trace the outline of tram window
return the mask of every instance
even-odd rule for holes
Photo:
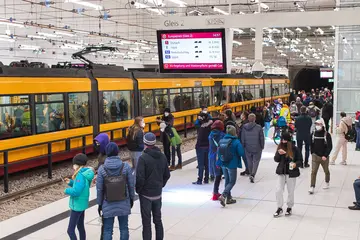
[[[258,85],[253,86],[255,87],[254,92],[254,99],[259,99],[260,97],[260,86]]]
[[[250,99],[248,100],[253,100],[255,96],[256,99],[255,90],[255,85],[251,85],[249,86],[250,90],[249,90],[251,95],[249,95]]]
[[[229,89],[228,103],[234,103],[236,100],[236,90],[237,86],[229,86],[230,90]]]
[[[35,97],[35,101],[36,103],[43,102],[52,102],[63,101],[63,94],[44,94],[42,95],[36,95]]]
[[[111,91],[107,92],[103,92],[103,111],[104,123],[116,122],[131,119],[131,95],[130,91]]]
[[[169,107],[168,96],[168,90],[166,89],[158,89],[156,90],[155,91],[155,114],[161,114],[164,112],[165,108],[167,108]]]
[[[28,104],[29,100],[28,96],[1,96],[0,99],[0,139],[5,139],[22,136],[31,135],[31,116],[30,107]]]
[[[173,112],[181,111],[181,100],[180,89],[170,89],[170,110]]]
[[[90,125],[89,114],[89,94],[87,93],[70,93],[68,94],[69,102],[69,108],[70,128],[76,128],[80,127],[89,126]]]
[[[65,122],[64,111],[64,103],[62,102],[58,102],[54,103],[46,103],[36,104],[36,131],[37,133],[41,133],[57,131],[65,129],[65,125],[64,120]]]
[[[189,110],[193,108],[192,105],[193,107],[193,101],[192,88],[183,88],[182,91],[182,102],[183,106],[182,108],[183,112],[185,110]]]
[[[141,93],[141,115],[144,116],[149,116],[154,115],[154,107],[153,90],[142,90]]]
[[[211,88],[209,87],[203,87],[204,100],[204,104],[202,105],[207,106],[208,106],[212,105],[211,99],[212,101],[211,94]]]
[[[266,84],[265,87],[265,93],[266,97],[271,97],[271,84]]]
[[[204,103],[204,99],[203,88],[199,87],[195,88],[194,89],[194,108],[199,108],[204,105],[205,105]]]

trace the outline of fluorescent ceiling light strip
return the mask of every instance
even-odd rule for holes
[[[92,8],[96,10],[103,10],[103,6],[96,4],[84,1],[74,0],[65,0],[65,3],[72,3],[81,5]]]
[[[269,9],[269,6],[264,3],[260,3],[260,7],[264,9]]]
[[[76,35],[71,33],[65,32],[56,31],[54,32],[56,35],[60,35],[72,37],[76,36]]]
[[[179,0],[167,0],[173,3],[177,4],[181,7],[183,7],[187,6],[187,3],[183,1]]]
[[[62,37],[55,34],[41,32],[37,32],[38,35],[47,37],[60,38]]]
[[[142,45],[141,49],[146,50],[151,50],[151,47],[143,46]]]
[[[40,39],[46,40],[45,39],[47,38],[45,36],[31,35],[27,35],[27,38]]]
[[[15,42],[15,40],[10,38],[0,38],[0,41]]]
[[[10,22],[8,22],[0,21],[0,25],[14,26],[15,27],[24,28],[24,25],[20,23]]]
[[[218,8],[214,7],[213,11],[214,10],[216,12],[218,12],[224,15],[231,15],[229,13]]]
[[[160,14],[158,15],[165,14],[165,12],[163,10],[155,8],[152,8],[149,6],[148,5],[137,2],[135,2],[134,6],[139,9],[144,9]]]
[[[233,31],[237,32],[241,34],[245,32],[241,29],[237,28],[233,28]]]
[[[234,39],[233,44],[242,45],[242,43],[238,41],[235,41]]]
[[[80,30],[72,30],[73,32],[83,34],[89,34],[89,32]]]
[[[19,45],[19,48],[25,50],[39,50],[41,47],[40,46],[26,45]]]

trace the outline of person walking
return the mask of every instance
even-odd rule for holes
[[[315,128],[315,121],[319,119],[320,111],[320,109],[315,106],[313,102],[310,102],[310,103],[307,109],[308,115],[311,117],[312,121],[312,125],[311,132],[313,132]]]
[[[173,127],[174,123],[174,117],[171,113],[170,108],[165,108],[164,111],[164,113],[162,117],[157,119],[158,124],[161,124],[159,123],[163,122],[168,126],[169,126]],[[160,135],[160,139],[163,144],[163,149],[164,153],[167,158],[168,162],[169,167],[170,165],[171,158],[170,147],[170,142],[168,138],[163,135],[165,134],[161,133]]]
[[[296,135],[297,146],[300,152],[300,154],[302,154],[303,144],[305,144],[305,161],[299,165],[297,166],[301,168],[304,167],[306,168],[310,166],[308,163],[309,161],[310,152],[311,134],[312,121],[310,117],[307,113],[307,108],[304,106],[301,107],[301,112],[300,116],[297,117],[295,121]]]
[[[114,224],[114,217],[118,218],[120,233],[120,240],[128,240],[129,238],[128,218],[131,213],[131,209],[133,205],[135,196],[134,185],[134,178],[133,171],[129,164],[122,161],[118,155],[119,151],[118,147],[115,142],[110,142],[106,147],[106,151],[107,157],[104,164],[98,169],[98,173],[96,185],[98,210],[100,215],[102,212],[103,228],[103,233],[102,231],[103,240],[110,240],[112,239]],[[117,181],[112,182],[109,178],[117,178]]]
[[[264,105],[263,111],[264,127],[264,132],[265,138],[268,138],[270,128],[272,119],[271,114],[269,107],[270,104],[268,102],[265,107]]]
[[[301,99],[302,98],[298,97],[296,99],[295,105],[296,103],[298,114],[301,114],[301,108],[303,105],[301,101]]]
[[[225,136],[224,129],[224,125],[222,121],[218,120],[217,120],[212,124],[211,128],[211,132],[208,138],[209,142],[209,153],[208,157],[209,161],[209,169],[210,179],[214,178],[214,180],[213,195],[212,200],[218,200],[218,198],[221,194],[219,192],[219,187],[221,179],[222,173],[221,168],[216,165],[218,158],[218,149],[220,140]]]
[[[250,121],[248,119],[249,113],[246,111],[241,114],[241,122],[239,128],[239,139],[243,146],[243,143],[241,137],[241,133],[244,126]],[[245,167],[245,170],[239,174],[241,175],[239,176],[249,176],[250,172],[249,174],[248,163],[246,157],[246,153],[245,156],[243,159]]]
[[[162,195],[162,189],[166,184],[170,176],[170,172],[168,168],[166,156],[162,153],[160,149],[155,146],[156,142],[156,137],[153,133],[149,132],[144,135],[145,150],[139,159],[136,176],[136,191],[139,195],[141,213],[143,229],[142,234],[143,240],[152,240],[151,221],[151,215],[152,215],[156,233],[156,240],[160,240],[164,239],[164,231],[161,217]]]
[[[201,185],[204,181],[205,184],[209,183],[209,165],[208,167],[209,162],[208,158],[209,144],[208,138],[210,134],[211,130],[211,126],[214,122],[208,117],[210,116],[206,113],[202,113],[199,115],[201,124],[198,130],[197,141],[195,146],[197,158],[198,166],[198,177],[197,181],[193,182],[193,184]],[[205,171],[205,176],[204,174]]]
[[[172,159],[171,163],[170,170],[181,169],[182,169],[182,160],[181,147],[182,141],[175,128],[173,127],[168,126],[164,123],[161,123],[160,126],[160,131],[165,134],[164,137],[166,137],[169,139],[171,147],[171,153]],[[177,154],[178,158],[178,163],[175,167],[175,154]]]
[[[327,97],[323,106],[322,111],[322,118],[324,119],[325,125],[325,129],[328,133],[329,129],[329,123],[331,118],[332,120],[333,114],[333,106],[331,102]]]
[[[246,158],[248,165],[250,176],[249,178],[251,183],[254,183],[254,179],[257,172],[265,142],[264,141],[264,134],[261,126],[255,123],[256,118],[255,114],[250,114],[248,118],[249,122],[243,128],[241,134],[241,140],[243,144],[245,151]]]
[[[136,172],[136,168],[138,160],[141,155],[144,148],[143,138],[144,132],[145,123],[143,117],[139,116],[135,118],[134,123],[129,129],[127,139],[127,146],[130,152],[131,157],[132,161],[132,169],[133,167],[135,174]]]
[[[244,150],[238,138],[235,126],[228,126],[226,129],[226,134],[223,139],[220,140],[219,145],[219,151],[218,149],[220,161],[219,162],[222,168],[223,173],[225,177],[225,185],[223,193],[219,197],[220,204],[224,207],[228,204],[232,204],[236,203],[236,200],[232,198],[231,191],[236,183],[237,175],[237,168],[242,168],[242,163],[241,158],[244,157]]]
[[[274,217],[279,217],[283,212],[283,205],[284,203],[283,196],[285,185],[286,185],[288,193],[287,204],[287,209],[284,216],[290,216],[292,213],[292,209],[294,205],[294,194],[296,183],[296,178],[300,176],[300,172],[298,166],[302,165],[302,159],[298,150],[294,144],[293,144],[291,135],[287,132],[283,132],[281,137],[281,141],[277,149],[274,159],[278,164],[276,169],[276,173],[278,176],[278,183],[276,193],[277,206],[277,210],[274,214]]]
[[[345,136],[352,127],[352,121],[351,117],[347,116],[345,112],[341,112],[340,114],[341,118],[339,126],[336,129],[336,131],[338,139],[335,149],[332,159],[330,163],[332,165],[334,165],[341,148],[342,148],[342,160],[339,164],[346,165],[347,165],[347,144],[348,142]]]
[[[98,154],[98,168],[103,164],[106,158],[106,153],[105,149],[107,145],[110,141],[109,136],[105,133],[99,133],[94,139],[94,149]]]
[[[71,210],[70,214],[70,218],[68,226],[67,232],[69,236],[70,240],[77,240],[75,230],[76,226],[78,228],[80,240],[86,240],[86,235],[84,222],[85,214],[85,210],[89,207],[90,186],[95,173],[93,169],[85,167],[88,160],[87,156],[82,153],[76,155],[73,159],[73,165],[74,173],[71,179],[65,178],[65,182],[70,186],[64,190],[64,193],[69,196],[69,206]]]
[[[310,147],[312,156],[312,162],[311,183],[309,193],[313,195],[315,187],[317,174],[320,164],[325,172],[325,182],[324,189],[328,189],[330,180],[329,161],[329,156],[332,149],[332,139],[329,133],[325,131],[325,127],[322,119],[320,119],[315,122],[315,131],[311,135],[311,143]]]

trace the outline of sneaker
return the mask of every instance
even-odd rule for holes
[[[182,164],[177,164],[179,165],[176,165],[175,169],[182,169]]]
[[[218,199],[219,200],[221,205],[224,207],[226,206],[225,201],[225,197],[222,195],[220,195]]]
[[[202,182],[198,180],[199,181],[192,182],[192,184],[197,185],[202,185]]]
[[[254,183],[254,176],[251,175],[249,178],[251,183]]]
[[[272,215],[276,218],[278,217],[283,213],[283,209],[282,208],[278,208],[277,211]]]
[[[287,208],[286,213],[285,211],[285,216],[289,216],[292,215],[292,208]]]
[[[351,210],[360,210],[360,207],[359,206],[355,204],[354,206],[349,206],[348,208]]]
[[[347,162],[345,161],[340,162],[341,165],[347,165]]]
[[[170,172],[171,171],[173,171],[177,168],[173,165],[169,167]]]
[[[236,200],[232,198],[228,197],[226,200],[226,204],[235,204],[236,202]]]
[[[324,184],[323,189],[329,189],[330,186],[329,183],[325,183],[325,186]]]
[[[309,194],[313,194],[314,192],[314,187],[310,187],[309,192],[308,190]]]
[[[335,161],[334,160],[330,161],[329,165],[330,164],[331,165],[335,165]]]
[[[249,175],[249,172],[246,170],[242,172],[241,171],[240,176],[245,176]]]
[[[307,163],[305,163],[305,168],[309,168],[311,166]]]
[[[216,201],[220,199],[218,198],[222,195],[218,193],[214,193],[211,199],[211,200]]]

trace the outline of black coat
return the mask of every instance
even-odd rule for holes
[[[333,105],[329,102],[328,102],[324,104],[322,110],[322,118],[325,119],[331,119],[333,116]]]
[[[136,134],[134,140],[131,135],[132,134],[128,134],[127,139],[127,146],[130,151],[134,151],[141,152],[144,150],[144,146],[143,137],[144,135],[142,130],[138,130],[138,132]]]
[[[209,122],[203,123],[202,123],[200,128],[198,128],[198,133],[197,131],[198,136],[197,137],[196,148],[208,148],[209,146],[209,142],[208,138],[210,134],[211,130],[211,126],[213,122],[212,120],[207,121]]]
[[[166,156],[161,152],[159,148],[154,147],[145,149],[143,154],[140,157],[137,164],[136,177],[136,192],[141,195],[151,197],[160,196],[162,193],[162,189],[166,184],[170,176],[167,160]]]
[[[303,140],[310,139],[311,132],[312,121],[311,117],[306,114],[301,114],[301,115],[297,117],[295,121],[296,135],[296,139],[299,140]]]
[[[329,156],[331,151],[332,151],[332,140],[331,135],[323,130],[319,131],[314,131],[311,135],[311,144],[310,146],[311,154],[316,154],[316,155],[321,157],[323,156],[327,157]],[[326,139],[326,143],[324,137],[324,135]]]
[[[295,178],[300,176],[300,172],[298,167],[302,165],[302,157],[298,149],[298,148],[293,145],[292,150],[294,155],[292,159],[288,157],[286,157],[286,154],[282,155],[280,155],[277,150],[276,153],[274,157],[274,161],[278,163],[278,165],[276,169],[276,174],[280,175],[285,174],[285,175],[289,175],[290,178]],[[292,162],[296,163],[296,167],[292,170],[289,169],[289,165],[291,161]]]

